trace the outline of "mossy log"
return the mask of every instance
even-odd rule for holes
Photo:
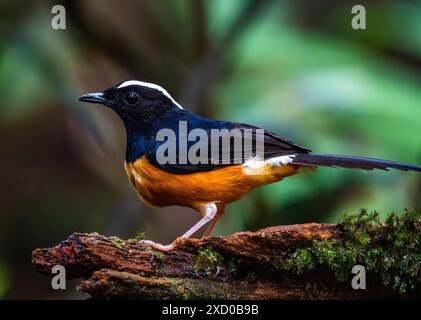
[[[115,237],[107,237],[94,233],[89,234],[75,233],[55,247],[34,250],[32,254],[32,263],[38,271],[50,275],[53,266],[59,264],[66,268],[66,275],[70,278],[83,278],[77,289],[90,294],[93,299],[342,299],[393,298],[398,297],[413,298],[420,297],[419,287],[403,295],[382,284],[381,280],[374,274],[366,273],[367,282],[365,290],[354,290],[351,285],[352,274],[351,269],[344,271],[350,276],[344,281],[339,282],[328,267],[321,265],[312,266],[305,272],[296,272],[292,269],[284,268],[279,262],[285,257],[291,257],[291,252],[311,246],[314,241],[339,241],[343,236],[343,228],[339,225],[311,223],[307,224],[271,227],[254,232],[240,232],[229,236],[211,237],[203,239],[176,239],[174,251],[162,252],[153,250],[133,240],[122,240]]]

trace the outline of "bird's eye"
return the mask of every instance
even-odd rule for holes
[[[130,105],[134,105],[138,100],[139,99],[139,95],[137,93],[133,92],[130,92],[126,94],[125,97],[126,102]]]

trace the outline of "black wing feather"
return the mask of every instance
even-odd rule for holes
[[[217,159],[212,158],[211,145],[210,138],[211,136],[209,128],[208,133],[209,140],[208,143],[208,160],[204,163],[192,164],[189,160],[187,164],[175,163],[159,164],[154,153],[147,154],[149,161],[155,166],[172,173],[181,174],[185,174],[210,171],[220,169],[229,166],[243,163],[249,159],[250,155],[254,157],[259,156],[260,158],[267,159],[272,157],[302,153],[310,153],[309,149],[298,145],[287,139],[267,130],[252,125],[235,122],[223,122],[223,127],[230,132],[234,129],[238,129],[241,133],[243,138],[245,130],[264,130],[264,150],[263,154],[256,154],[255,148],[246,153],[243,153],[239,159],[234,152],[234,144],[231,144],[229,156],[229,161],[222,163],[218,160],[222,159],[222,151],[220,149],[219,158]],[[252,135],[251,138],[253,146],[255,147],[256,140],[256,135]],[[195,143],[192,143],[189,147]]]

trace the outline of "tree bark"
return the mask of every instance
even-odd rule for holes
[[[75,233],[55,247],[42,249],[35,249],[32,254],[32,263],[38,271],[50,275],[53,266],[59,264],[65,266],[67,278],[84,278],[79,285],[79,289],[91,295],[92,299],[340,299],[393,298],[397,295],[390,289],[373,280],[367,279],[367,290],[353,290],[350,281],[339,283],[330,271],[318,268],[300,275],[277,269],[274,264],[276,259],[290,253],[292,249],[306,247],[314,240],[340,239],[342,232],[338,225],[308,223],[310,224],[271,227],[254,232],[242,232],[222,237],[210,237],[203,239],[176,239],[174,251],[160,252],[151,249],[135,241],[123,240],[113,237],[107,237],[94,233],[89,234]],[[416,297],[417,293],[413,292],[408,297]],[[350,280],[353,276],[349,270]]]

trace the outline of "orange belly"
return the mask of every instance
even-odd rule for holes
[[[142,199],[148,204],[154,206],[164,206],[177,205],[189,207],[199,210],[203,204],[211,202],[228,204],[239,199],[252,189],[265,184],[276,182],[287,176],[297,173],[298,165],[265,166],[260,174],[249,175],[245,173],[242,165],[234,165],[212,171],[194,173],[190,174],[174,174],[155,167],[148,161],[145,156],[133,163],[125,163],[125,168],[130,181],[133,185]]]

